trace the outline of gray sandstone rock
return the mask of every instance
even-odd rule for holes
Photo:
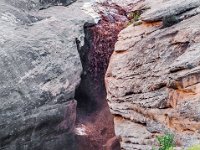
[[[179,15],[186,12],[191,10],[192,9],[196,8],[200,6],[200,1],[198,0],[169,0],[167,1],[155,0],[153,3],[152,0],[147,0],[146,8],[150,8],[143,14],[142,14],[141,18],[142,20],[147,22],[158,21],[167,16],[174,16]]]
[[[34,7],[32,1],[10,1],[0,1],[0,91],[0,150],[56,150],[74,150],[76,145],[73,145],[73,131],[76,118],[76,101],[74,100],[75,90],[80,81],[80,76],[82,68],[75,40],[77,38],[83,43],[84,34],[83,29],[84,23],[93,20],[81,10],[83,2],[78,2],[66,7],[59,6],[37,11],[36,9],[29,11],[26,10]],[[38,5],[37,0],[35,4]]]
[[[69,5],[77,0],[2,0],[12,5],[13,6],[17,7],[23,10],[42,9],[49,8],[47,7],[61,5],[65,6]]]

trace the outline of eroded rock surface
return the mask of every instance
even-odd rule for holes
[[[152,145],[156,145],[156,136],[167,132],[174,133],[177,147],[186,147],[200,142],[200,86],[199,82],[200,76],[200,26],[199,21],[200,17],[199,10],[200,2],[195,0],[191,0],[175,1],[176,0],[162,1],[147,0],[145,1],[140,1],[134,6],[135,10],[142,10],[143,14],[141,15],[139,24],[131,25],[122,31],[119,35],[118,41],[115,46],[115,51],[112,55],[106,77],[107,97],[111,112],[114,115],[115,129],[117,136],[121,136],[121,148],[127,150],[140,149],[142,150],[151,149]],[[167,27],[163,25],[166,17],[178,17],[178,22]]]
[[[23,150],[31,149],[38,150],[70,150],[75,149],[76,143],[73,142],[73,131],[76,118],[76,101],[74,100],[75,90],[80,81],[80,76],[82,69],[75,38],[80,40],[82,45],[84,36],[83,29],[84,23],[93,20],[81,10],[83,3],[79,2],[73,4],[67,7],[58,6],[38,11],[39,8],[35,7],[32,11],[32,5],[28,5],[33,1],[10,1],[0,1],[0,91],[0,149],[5,150],[14,150],[18,149]],[[35,3],[39,5],[43,5],[43,3]],[[27,5],[30,10],[26,9]]]
[[[84,28],[85,30],[85,45],[79,48],[80,55],[83,67],[83,73],[81,77],[81,83],[76,93],[76,98],[78,102],[78,129],[83,128],[87,134],[84,139],[84,137],[78,137],[80,143],[77,144],[83,145],[80,150],[100,150],[109,149],[115,150],[120,149],[119,144],[117,139],[113,140],[114,139],[109,140],[109,139],[114,137],[114,131],[113,118],[109,110],[108,105],[106,101],[106,92],[105,88],[104,79],[110,56],[114,50],[114,45],[117,40],[117,36],[119,32],[123,29],[128,20],[126,16],[126,8],[117,5],[116,3],[108,1],[96,3],[98,0],[92,3],[85,3],[84,7],[85,11],[89,14],[96,20],[97,24],[85,24]],[[109,141],[107,144],[108,139]]]
[[[35,10],[48,8],[48,7],[61,5],[66,6],[71,4],[77,0],[1,0],[7,2],[13,6],[14,6],[23,10],[30,10],[35,9]]]

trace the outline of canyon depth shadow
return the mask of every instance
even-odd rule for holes
[[[119,31],[123,28],[123,23],[113,22],[112,23],[107,20],[101,20],[98,24],[94,24],[86,23],[84,26],[84,32],[85,36],[84,41],[84,46],[80,46],[80,41],[76,38],[76,42],[82,64],[83,70],[81,77],[81,82],[78,88],[76,89],[75,98],[77,101],[77,122],[81,124],[89,124],[88,126],[93,129],[91,134],[86,138],[78,136],[78,142],[81,146],[81,150],[104,150],[103,145],[105,145],[108,140],[115,136],[114,131],[114,126],[113,117],[110,112],[108,104],[106,98],[106,91],[104,79],[107,68],[108,68],[109,60],[113,52]]]
[[[97,54],[97,49],[95,49],[96,45],[100,44],[99,43],[95,43],[94,38],[95,40],[95,36],[97,36],[94,31],[96,24],[92,24],[86,23],[84,26],[85,40],[84,38],[85,43],[84,46],[80,47],[79,45],[79,41],[77,39],[76,41],[81,60],[82,64],[83,70],[81,77],[81,82],[79,86],[76,90],[76,93],[75,98],[78,102],[78,107],[77,105],[78,110],[81,110],[86,113],[91,113],[101,109],[102,105],[106,102],[106,92],[104,82],[104,78],[105,72],[107,68],[108,60],[106,61],[101,60]],[[106,67],[104,67],[105,65],[106,63]]]

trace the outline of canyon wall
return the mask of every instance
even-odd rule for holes
[[[32,2],[27,0],[19,1],[9,0],[11,1],[0,1],[0,90],[0,150],[25,150],[29,149],[38,150],[57,150],[76,149],[77,143],[74,142],[74,135],[73,131],[75,126],[76,116],[76,107],[77,103],[74,98],[76,89],[80,82],[80,76],[82,71],[82,67],[77,48],[76,39],[79,39],[83,45],[84,34],[83,27],[86,22],[94,21],[80,9],[84,2],[78,2],[73,4],[68,7],[63,7],[59,6],[41,10],[37,6],[43,7],[43,3],[39,1]],[[51,1],[46,1],[45,5]]]
[[[1,69],[0,82],[0,101],[2,105],[0,107],[0,149],[5,150],[13,150],[17,149],[24,150],[28,149],[33,150],[39,149],[46,150],[91,150],[102,149],[106,147],[106,141],[111,138],[112,142],[108,142],[109,147],[116,143],[114,150],[119,149],[119,144],[114,136],[113,119],[106,101],[106,92],[104,82],[104,78],[110,57],[113,52],[118,33],[128,21],[126,14],[127,4],[116,1],[107,1],[67,0],[1,0],[0,5],[0,65]]]
[[[166,133],[174,133],[177,147],[185,147],[198,143],[200,139],[200,101],[199,97],[200,87],[200,53],[199,48],[200,36],[200,0],[170,0],[166,1],[160,0],[51,0],[0,0],[0,103],[0,150],[7,150],[93,150],[110,149],[115,150],[119,149],[117,141],[118,137],[114,137],[113,123],[106,100],[106,92],[110,110],[114,117],[115,131],[116,135],[120,137],[121,148],[127,150],[139,149],[143,150],[152,149],[152,145],[157,145],[156,136]],[[107,69],[104,85],[104,77]],[[78,114],[76,111],[78,102]],[[105,144],[110,137],[111,139]],[[109,58],[110,62],[108,67]]]
[[[135,149],[142,150],[152,149],[153,145],[157,145],[156,136],[168,133],[174,134],[177,147],[187,147],[194,144],[198,144],[200,140],[200,67],[200,14],[200,0],[170,0],[166,1],[160,0],[138,0],[133,4],[131,17],[133,18],[129,26],[120,32],[117,43],[115,45],[115,50],[111,57],[109,66],[106,75],[105,80],[107,91],[107,98],[111,112],[114,116],[115,131],[116,135],[121,137],[121,148],[125,150],[131,150]]]

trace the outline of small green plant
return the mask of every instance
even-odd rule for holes
[[[140,15],[141,17],[142,10],[135,10],[137,11],[130,12],[127,17],[128,17],[129,21],[128,25],[129,25],[138,21],[139,21]]]
[[[189,148],[187,149],[190,150],[200,150],[200,145],[195,145]]]
[[[133,21],[135,22],[139,20],[141,14],[140,11],[134,11],[136,12],[132,12],[129,14],[129,18]]]
[[[158,136],[157,139],[159,143],[160,147],[159,150],[173,150],[175,144],[174,143],[174,135],[170,134],[166,134],[162,136]]]

